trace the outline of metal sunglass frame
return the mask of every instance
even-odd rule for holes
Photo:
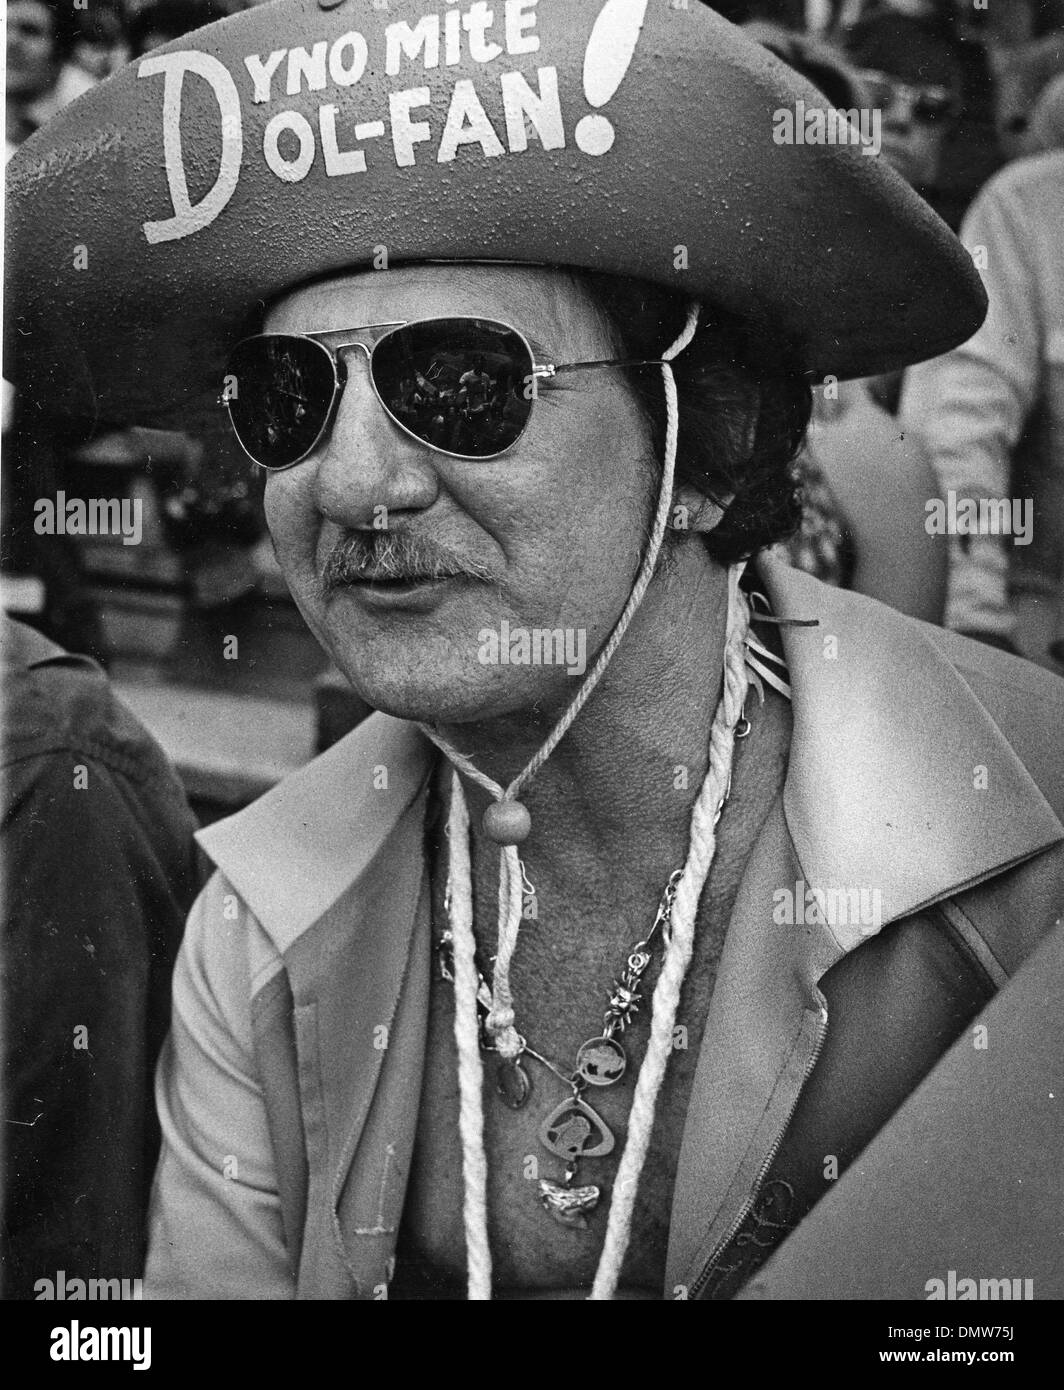
[[[417,443],[444,456],[470,462],[486,462],[500,457],[515,447],[527,430],[531,417],[531,409],[517,437],[502,449],[490,454],[465,455],[435,445],[413,432],[393,413],[379,392],[372,369],[373,357],[377,348],[398,330],[436,323],[486,324],[511,334],[520,340],[528,354],[532,380],[549,380],[559,373],[606,367],[634,367],[662,365],[665,359],[603,359],[558,363],[537,360],[537,355],[547,357],[546,352],[519,330],[502,321],[470,315],[439,315],[415,320],[391,321],[345,329],[255,334],[240,340],[233,352],[251,341],[298,337],[312,341],[324,351],[330,360],[333,377],[332,397],[321,427],[310,446],[289,464],[265,465],[247,450],[233,421],[230,401],[226,401],[231,427],[244,453],[259,467],[268,472],[280,472],[296,466],[312,454],[332,427],[346,381],[341,375],[339,353],[354,349],[362,351],[368,360],[370,385],[378,402],[391,422]],[[347,339],[331,346],[324,340],[333,338]],[[361,341],[363,335],[370,335],[371,342]],[[350,334],[362,335],[351,339]]]
[[[903,101],[914,116],[927,121],[952,118],[958,114],[959,101],[952,89],[942,84],[923,84],[907,82],[879,69],[864,68],[856,70],[856,77],[867,88],[871,107],[885,111],[890,110],[896,102]],[[889,92],[889,102],[879,103],[874,100],[877,90]]]

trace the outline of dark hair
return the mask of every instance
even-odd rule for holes
[[[83,42],[108,46],[126,38],[126,19],[121,0],[92,0],[91,5],[75,13],[76,37]]]
[[[721,522],[704,539],[713,558],[726,565],[786,538],[801,521],[800,487],[795,461],[803,443],[812,407],[811,387],[797,365],[792,347],[710,305],[704,305],[693,341],[673,362],[679,409],[676,477],[717,503],[734,493]],[[678,335],[686,319],[688,301],[682,295],[592,272],[579,272],[576,279],[587,289],[614,335],[618,356],[656,358]],[[627,369],[627,377],[649,423],[655,459],[664,457],[666,410],[660,368]]]

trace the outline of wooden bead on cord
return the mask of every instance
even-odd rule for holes
[[[531,816],[526,806],[517,800],[500,800],[489,806],[484,814],[482,823],[485,834],[492,840],[501,846],[521,844],[528,836],[531,829]]]

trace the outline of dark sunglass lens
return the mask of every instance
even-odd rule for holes
[[[309,339],[284,335],[266,335],[239,343],[228,361],[227,402],[234,431],[247,453],[265,468],[281,468],[296,462],[312,448],[328,418],[335,381],[331,357],[321,345]]]
[[[488,458],[505,450],[519,438],[528,421],[533,399],[531,358],[521,337],[504,325],[487,320],[455,319],[413,324],[396,331],[378,345],[373,358],[373,378],[379,396],[393,417],[414,436],[449,453],[476,458]]]

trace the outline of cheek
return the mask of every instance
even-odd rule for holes
[[[298,578],[303,570],[309,567],[312,573],[320,518],[313,503],[310,473],[301,474],[298,468],[268,475],[263,498],[266,518],[278,556],[289,578]]]
[[[576,435],[569,453],[562,495],[566,500],[573,536],[582,536],[591,553],[641,551],[646,526],[657,495],[656,481],[661,477],[650,456],[649,431],[641,413],[626,391],[616,388],[589,396],[576,426]]]
[[[644,422],[629,400],[618,393],[594,394],[543,405],[523,448],[505,473],[500,469],[485,492],[495,503],[480,510],[477,521],[494,535],[506,554],[512,598],[545,619],[576,617],[597,627],[608,621],[626,597],[640,558],[650,507],[647,487],[653,487]],[[472,496],[461,503],[472,513],[477,509]]]

